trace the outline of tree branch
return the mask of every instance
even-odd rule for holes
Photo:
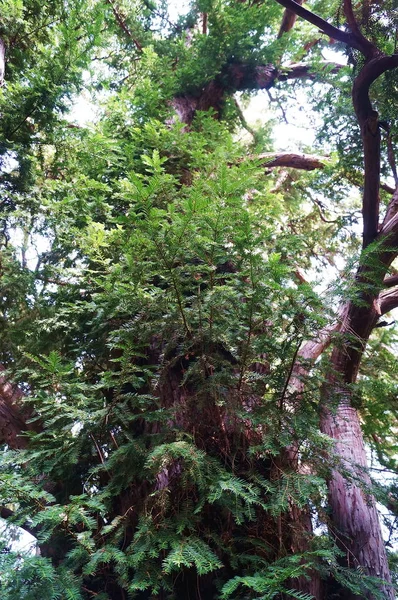
[[[264,153],[256,155],[250,155],[239,160],[239,162],[250,160],[255,161],[260,161],[261,166],[268,168],[285,167],[310,171],[317,169],[324,169],[326,159],[328,158],[312,155],[289,153]]]
[[[352,96],[354,107],[360,128],[364,152],[364,185],[362,209],[363,219],[363,248],[367,247],[378,235],[379,214],[380,166],[380,131],[378,114],[372,107],[369,94],[371,84],[385,72],[398,67],[398,54],[389,56],[382,55],[367,62],[364,66],[354,82]]]
[[[388,312],[398,307],[398,291],[397,287],[392,287],[391,289],[383,290],[380,294],[378,299],[378,303],[380,310],[380,314],[383,315]],[[394,285],[398,285],[398,276],[394,276],[397,278],[397,283]]]
[[[105,0],[110,6],[114,15],[119,26],[130,39],[132,40],[139,51],[142,52],[142,45],[134,37],[132,33],[128,27],[124,19],[112,1],[113,0]]]
[[[289,32],[293,28],[297,18],[297,14],[293,11],[288,9],[285,9],[280,27],[277,38],[281,38],[283,34]],[[298,0],[296,4],[303,5],[303,0]]]
[[[363,46],[354,34],[348,33],[335,27],[319,16],[303,7],[293,0],[276,0],[279,4],[283,6],[317,27],[325,34],[332,38],[348,45],[353,48],[357,49],[362,52],[363,50]]]
[[[269,89],[281,81],[306,78],[315,79],[315,75],[311,70],[311,66],[302,63],[289,65],[282,67],[277,67],[271,64],[253,66],[242,63],[227,64],[223,71],[216,79],[211,81],[203,88],[194,93],[174,97],[172,105],[182,123],[191,124],[197,110],[206,111],[212,108],[218,118],[221,111],[226,93],[231,95],[238,91],[261,89]],[[338,72],[343,66],[325,61],[324,67],[332,72]]]
[[[366,58],[371,58],[375,56],[379,53],[377,47],[365,37],[362,33],[360,29],[353,11],[352,4],[351,0],[344,0],[344,13],[348,24],[352,32],[358,41],[362,45],[361,51]]]
[[[384,279],[383,282],[384,287],[389,288],[396,286],[398,286],[398,274],[394,274],[394,275],[389,276]]]

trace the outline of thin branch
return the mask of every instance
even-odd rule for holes
[[[280,99],[278,96],[275,99],[272,95],[271,92],[268,88],[267,90],[267,94],[271,103],[276,103],[278,107],[281,111],[284,122],[288,125],[289,125],[289,123],[287,117],[286,112]]]
[[[139,41],[135,39],[132,33],[127,25],[125,20],[119,11],[111,0],[105,0],[110,5],[117,22],[120,27],[128,37],[132,40],[139,51],[142,52],[143,48]]]
[[[238,115],[240,121],[242,126],[247,132],[251,134],[255,142],[256,142],[258,137],[256,132],[248,123],[246,119],[237,99],[233,98],[234,102]]]

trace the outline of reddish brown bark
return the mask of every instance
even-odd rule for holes
[[[356,277],[356,298],[348,302],[343,313],[339,344],[333,350],[328,384],[324,386],[321,425],[321,430],[335,440],[334,449],[338,460],[329,482],[329,500],[331,508],[331,529],[338,544],[345,554],[345,565],[356,568],[360,566],[367,574],[381,578],[387,582],[381,588],[386,599],[395,598],[392,588],[384,544],[374,499],[370,492],[370,480],[366,470],[366,454],[357,410],[351,404],[351,386],[356,380],[362,356],[372,330],[381,312],[379,304],[384,300],[384,310],[396,301],[395,294],[382,294],[378,303],[379,294],[388,268],[397,253],[390,249],[397,245],[398,229],[398,218],[396,193],[388,207],[381,231],[378,231],[380,175],[380,136],[378,115],[371,105],[369,91],[371,84],[383,73],[398,66],[398,55],[386,56],[371,42],[364,37],[357,23],[350,0],[344,0],[344,11],[351,33],[335,28],[318,16],[307,10],[292,0],[275,0],[280,4],[320,28],[322,32],[360,51],[367,61],[355,80],[353,88],[353,104],[361,131],[364,155],[363,230],[363,248],[378,239],[380,243],[379,249],[363,260]],[[340,597],[349,600],[354,596],[346,589],[341,591]],[[300,366],[297,366],[297,389],[302,386]]]
[[[0,38],[0,86],[2,86],[4,82],[5,70],[5,56],[6,50],[4,41]]]
[[[35,429],[33,425],[27,422],[30,415],[27,409],[22,407],[23,394],[16,386],[12,385],[4,374],[5,368],[0,364],[0,443],[6,443],[10,448],[17,449],[25,448],[27,443],[27,439],[24,434],[28,431]]]
[[[277,37],[279,38],[285,33],[289,32],[293,28],[297,18],[297,14],[287,8],[284,12],[280,28]],[[298,4],[302,5],[304,0],[298,0]]]
[[[180,95],[175,97],[172,104],[181,122],[190,124],[195,116],[196,111],[207,111],[212,108],[219,119],[226,94],[230,95],[238,91],[261,89],[269,89],[282,81],[315,77],[308,65],[302,63],[287,65],[279,68],[272,64],[260,65],[255,66],[241,63],[231,63],[224,68],[222,73],[214,80],[210,81],[204,88],[192,93]],[[341,69],[341,65],[325,62],[324,66],[336,72]]]
[[[335,440],[334,450],[338,459],[338,465],[333,471],[329,484],[329,504],[331,512],[331,530],[339,546],[346,555],[345,565],[352,568],[361,567],[366,574],[381,578],[385,583],[380,588],[386,599],[394,599],[395,595],[390,583],[391,579],[377,510],[374,498],[371,493],[371,483],[367,471],[366,455],[360,421],[356,409],[351,406],[351,397],[348,389],[332,378],[324,392],[324,400],[330,406],[337,402],[337,409],[332,411],[325,406],[321,420],[322,431]],[[347,600],[358,597],[345,589],[341,597]],[[331,365],[338,363],[340,351],[336,351]],[[371,599],[374,595],[366,594],[361,597]]]

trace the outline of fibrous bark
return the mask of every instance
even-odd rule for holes
[[[2,86],[4,82],[5,72],[5,56],[6,50],[4,41],[0,38],[0,86]]]

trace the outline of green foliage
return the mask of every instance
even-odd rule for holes
[[[0,353],[8,376],[18,382],[26,395],[21,403],[28,423],[27,446],[17,451],[3,444],[0,465],[0,505],[12,514],[8,522],[34,532],[42,555],[37,557],[6,546],[0,554],[0,589],[2,599],[61,600],[163,597],[169,599],[190,597],[191,590],[201,598],[312,599],[298,588],[314,574],[339,582],[354,594],[377,593],[378,582],[339,565],[340,554],[328,535],[312,532],[310,522],[328,523],[326,482],[335,463],[329,440],[319,432],[319,390],[324,382],[325,364],[302,361],[303,372],[292,373],[303,341],[314,340],[336,311],[336,297],[358,297],[358,287],[340,282],[324,294],[300,275],[301,267],[319,273],[345,253],[359,251],[351,228],[356,219],[357,199],[350,197],[340,175],[359,165],[357,130],[341,130],[353,114],[345,99],[349,69],[325,73],[317,50],[311,50],[310,63],[316,74],[324,73],[322,112],[328,151],[333,142],[334,158],[322,173],[298,175],[292,172],[281,186],[279,173],[264,173],[264,160],[252,160],[252,146],[237,142],[239,112],[228,96],[220,109],[225,121],[216,119],[214,111],[198,111],[189,126],[178,122],[172,102],[175,97],[193,98],[215,79],[229,90],[229,69],[239,63],[247,69],[298,59],[312,29],[300,24],[288,35],[276,38],[283,9],[276,3],[208,1],[192,2],[186,15],[171,23],[165,1],[78,2],[5,2],[0,33],[8,44],[6,84],[0,91],[3,167],[0,184],[5,198],[0,207],[4,227],[1,238]],[[383,351],[367,357],[356,396],[363,415],[365,434],[377,450],[380,463],[395,468],[396,364],[391,350],[396,335],[382,332],[376,342]],[[100,108],[96,123],[86,127],[65,121],[67,105],[83,87]],[[260,153],[272,143],[268,126],[254,139]],[[305,393],[298,393],[293,379],[305,381]],[[374,382],[382,364],[387,372],[383,381]],[[317,1],[315,9],[326,13],[327,3]],[[338,142],[329,136],[332,119]],[[34,265],[28,253],[37,245]],[[374,435],[386,437],[382,445],[374,441]],[[324,201],[327,188],[334,203]]]

